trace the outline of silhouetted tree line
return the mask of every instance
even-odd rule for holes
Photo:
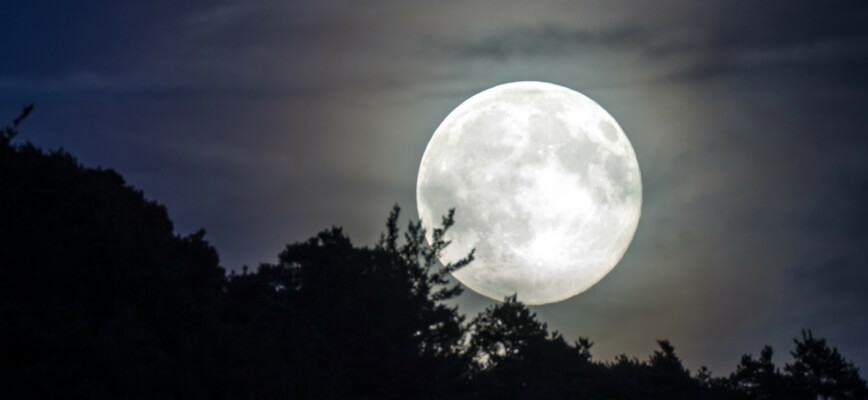
[[[453,265],[439,266],[436,255],[448,245],[442,236],[453,222],[453,214],[446,215],[429,245],[420,222],[411,222],[402,236],[397,225],[399,208],[393,208],[380,241],[373,247],[356,247],[339,227],[328,229],[306,241],[288,245],[275,263],[228,275],[220,266],[216,250],[205,241],[203,230],[188,236],[177,236],[164,207],[147,199],[112,170],[84,168],[65,151],[44,152],[31,144],[11,143],[27,110],[0,134],[0,398],[170,398],[458,399],[863,399],[868,391],[855,366],[824,341],[805,332],[794,341],[793,360],[780,369],[772,363],[772,348],[765,347],[758,358],[746,354],[730,376],[715,377],[704,367],[692,373],[686,369],[667,340],[646,361],[621,355],[611,362],[592,359],[590,339],[580,338],[571,343],[549,328],[513,296],[486,309],[470,321],[443,301],[461,294],[461,287],[448,285],[447,273],[472,261],[473,255]]]

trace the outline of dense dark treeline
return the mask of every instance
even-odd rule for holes
[[[824,341],[804,332],[794,342],[793,361],[780,369],[772,363],[772,348],[763,348],[758,359],[746,354],[730,376],[714,377],[704,368],[692,373],[685,368],[669,342],[660,340],[658,349],[645,361],[623,356],[606,363],[591,358],[592,341],[581,337],[571,343],[548,327],[514,297],[488,308],[470,321],[442,302],[462,293],[444,278],[448,271],[472,261],[472,254],[460,263],[441,268],[435,257],[447,244],[440,239],[452,223],[452,214],[445,217],[430,246],[419,223],[411,223],[403,235],[399,234],[397,206],[387,220],[386,233],[374,247],[355,247],[339,228],[328,229],[307,241],[288,245],[275,264],[264,264],[254,271],[225,274],[202,231],[188,236],[175,235],[165,208],[147,199],[111,170],[82,168],[71,155],[60,151],[45,153],[29,144],[12,144],[20,118],[0,134],[0,398],[398,398],[529,399],[552,398],[615,399],[866,399],[866,384],[855,367]]]

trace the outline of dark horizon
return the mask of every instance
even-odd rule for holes
[[[651,354],[660,338],[671,339],[688,369],[706,365],[717,373],[730,372],[743,353],[758,354],[765,344],[773,345],[779,365],[803,327],[826,339],[860,367],[868,369],[868,292],[862,289],[868,278],[864,252],[868,245],[868,168],[865,103],[868,99],[868,9],[862,4],[775,1],[748,5],[723,1],[614,4],[590,2],[504,3],[496,8],[475,1],[444,5],[415,2],[324,3],[156,2],[136,5],[93,1],[50,5],[21,2],[0,7],[11,22],[0,28],[7,52],[0,65],[0,126],[14,117],[25,103],[36,102],[36,111],[23,123],[21,137],[45,149],[66,148],[86,166],[114,168],[149,197],[165,204],[179,234],[206,229],[227,271],[274,262],[286,244],[306,239],[332,224],[341,225],[357,245],[375,244],[392,203],[400,203],[407,218],[416,219],[415,180],[424,147],[440,121],[465,98],[496,84],[518,80],[545,80],[578,90],[599,102],[620,122],[635,149],[643,175],[644,203],[637,233],[621,264],[588,292],[560,303],[532,308],[542,321],[568,338],[591,337],[597,358]],[[453,302],[470,317],[494,303],[467,290]]]

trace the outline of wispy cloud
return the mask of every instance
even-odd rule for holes
[[[863,77],[858,72],[868,65],[868,19],[852,16],[860,11],[832,7],[822,16],[785,8],[761,7],[742,10],[744,18],[717,18],[699,15],[691,18],[687,24],[672,25],[661,22],[646,24],[616,24],[602,28],[590,28],[559,23],[541,22],[529,25],[492,30],[470,39],[463,37],[445,41],[442,45],[446,53],[458,59],[470,60],[554,62],[617,53],[634,54],[643,65],[657,66],[666,72],[657,78],[664,81],[704,79],[739,74],[794,71],[803,73],[824,72],[835,69],[854,78]],[[739,10],[728,10],[724,15],[738,14]],[[738,8],[733,5],[721,8]]]
[[[605,30],[595,29],[573,28],[549,24],[537,26],[523,27],[495,32],[475,41],[462,41],[449,45],[456,56],[468,57],[494,58],[498,59],[529,56],[554,57],[575,56],[578,52],[603,48],[610,50],[627,47],[632,48],[640,45],[648,39],[644,29],[633,26]]]

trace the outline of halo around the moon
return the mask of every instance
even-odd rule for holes
[[[634,151],[627,137],[612,116],[588,97],[565,87],[543,82],[514,82],[493,87],[471,97],[451,112],[436,130],[427,147],[421,162],[417,183],[417,203],[419,215],[429,232],[450,208],[456,208],[455,224],[445,237],[452,242],[440,257],[444,263],[457,261],[476,248],[476,261],[452,274],[463,284],[482,295],[499,300],[514,293],[526,304],[542,304],[556,302],[575,296],[593,286],[615,267],[627,249],[636,230],[641,211],[642,193],[640,170]]]

